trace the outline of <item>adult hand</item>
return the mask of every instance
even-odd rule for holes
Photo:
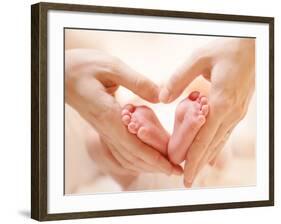
[[[224,143],[237,123],[245,116],[255,85],[255,41],[251,39],[219,39],[206,47],[199,50],[189,58],[179,70],[174,74],[166,85],[160,92],[159,98],[161,102],[168,103],[176,99],[191,82],[197,77],[201,75],[211,82],[211,87],[209,97],[210,110],[204,125],[199,131],[188,151],[185,164],[184,175],[184,183],[186,187],[190,187],[193,183],[194,179],[203,166],[210,162],[212,163],[223,147]]]
[[[136,72],[118,59],[96,50],[76,49],[66,51],[65,56],[65,72],[66,102],[78,111],[82,117],[88,121],[96,130],[99,134],[102,140],[107,146],[112,156],[108,160],[134,173],[142,171],[153,172],[163,172],[167,174],[176,173],[181,173],[182,170],[178,167],[174,166],[163,156],[159,152],[140,141],[135,135],[130,134],[124,126],[121,120],[121,107],[113,96],[119,85],[123,86],[148,101],[154,103],[158,102],[159,88],[149,80]],[[106,155],[111,156],[107,153]]]

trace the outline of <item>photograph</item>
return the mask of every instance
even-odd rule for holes
[[[281,81],[280,59],[281,53],[281,15],[278,1],[215,1],[113,0],[29,1],[3,1],[1,13],[1,99],[1,171],[1,224],[17,223],[32,224],[39,222],[78,224],[118,223],[139,224],[146,223],[175,224],[271,224],[273,220],[281,220],[281,196],[278,192],[281,182],[277,171],[281,170],[278,153],[281,146],[281,121],[278,117],[281,112],[281,90],[278,86]]]
[[[274,206],[274,18],[269,17],[177,11],[51,3],[32,4],[31,33],[31,100],[32,104],[31,141],[31,217],[37,220],[53,220],[167,213],[267,206]]]
[[[162,33],[138,32],[64,28],[65,64],[65,175],[65,195],[105,193],[133,191],[148,191],[178,189],[218,188],[252,186],[256,185],[256,106],[255,83],[255,38]],[[188,182],[184,182],[184,170],[195,169],[193,179]],[[204,162],[193,165],[204,156],[203,147],[209,152]]]

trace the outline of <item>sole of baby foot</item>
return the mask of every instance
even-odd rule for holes
[[[152,109],[146,106],[134,106],[130,104],[125,106],[122,110],[121,114],[123,123],[127,126],[128,131],[132,134],[135,134],[141,141],[150,146],[156,149],[164,155],[167,155],[167,147],[169,139],[169,135],[163,127],[155,114]]]
[[[196,135],[204,123],[205,123],[209,108],[208,104],[208,100],[205,96],[201,96],[199,92],[192,92],[188,97],[179,103],[176,110],[174,128],[172,136],[170,138],[168,146],[168,156],[171,162],[175,164],[179,164],[185,160],[188,149]]]

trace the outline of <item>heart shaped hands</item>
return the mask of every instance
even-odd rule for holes
[[[65,68],[66,96],[66,101],[80,113],[96,130],[107,147],[104,148],[105,161],[112,167],[124,174],[128,172],[133,175],[141,171],[154,172],[174,173],[181,174],[181,168],[171,163],[162,155],[166,153],[173,162],[178,163],[186,156],[184,175],[186,187],[190,187],[198,173],[206,163],[212,163],[223,147],[232,130],[245,115],[255,86],[255,40],[247,39],[229,38],[225,41],[220,39],[197,51],[171,78],[165,88],[161,89],[159,95],[159,88],[148,79],[134,71],[128,66],[119,60],[103,53],[93,50],[78,50],[66,52]],[[158,95],[161,102],[168,103],[176,99],[191,82],[200,75],[210,81],[211,87],[208,99],[210,109],[204,109],[204,98],[199,96],[195,99],[189,98],[178,106],[179,111],[176,115],[174,133],[167,142],[168,135],[162,128],[153,112],[146,108],[135,107],[122,109],[113,96],[119,85],[129,89],[144,99],[154,103],[159,102]],[[186,124],[190,123],[197,117],[196,131],[190,131]],[[149,137],[156,135],[160,138],[156,141]],[[160,152],[149,146],[155,146]],[[119,117],[122,112],[123,122]],[[156,134],[161,130],[162,134]],[[197,115],[192,114],[195,110]],[[186,150],[190,144],[188,152]]]

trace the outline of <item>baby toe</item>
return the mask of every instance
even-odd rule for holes
[[[125,109],[123,109],[121,113],[122,116],[129,115],[130,117],[131,113],[129,110]]]
[[[127,127],[129,125],[131,118],[131,116],[129,115],[123,115],[122,117],[122,121]]]
[[[200,97],[200,103],[201,105],[205,105],[208,104],[208,98],[204,96]]]
[[[190,93],[188,97],[191,101],[195,101],[199,98],[200,94],[200,92],[196,91],[194,91]]]
[[[207,116],[209,110],[209,106],[208,105],[204,105],[201,107],[201,111],[202,115]]]
[[[126,110],[132,113],[133,112],[135,111],[135,106],[134,106],[131,104],[126,104],[123,108],[123,110]]]
[[[130,133],[135,134],[137,134],[139,127],[139,125],[138,124],[134,122],[130,122],[128,125],[128,129]]]
[[[201,126],[202,125],[205,123],[206,119],[206,117],[202,115],[199,115],[198,118],[198,122]]]

